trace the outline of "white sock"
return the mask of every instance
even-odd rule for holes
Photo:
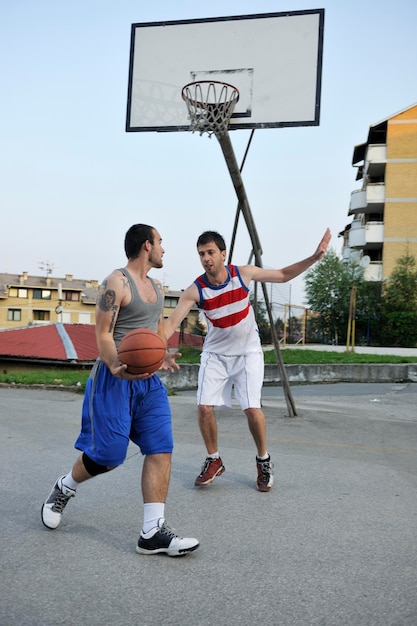
[[[62,482],[65,486],[71,489],[76,490],[80,483],[76,482],[73,477],[72,474],[72,470],[70,473],[63,477]]]
[[[153,528],[157,527],[160,519],[164,517],[165,503],[154,502],[156,503],[144,503],[144,516],[143,527],[142,529],[144,533],[148,532]]]
[[[257,455],[257,458],[262,461],[267,460],[269,457],[269,455],[268,450],[264,456],[261,456]]]
[[[208,458],[214,459],[218,459],[219,457],[219,451],[216,452],[212,454],[207,454]]]

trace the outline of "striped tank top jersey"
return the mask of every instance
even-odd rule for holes
[[[211,285],[203,274],[194,281],[199,291],[200,299],[197,304],[204,314],[207,322],[207,334],[203,348],[204,352],[209,352],[229,356],[243,355],[248,353],[261,351],[259,332],[256,322],[254,312],[249,300],[249,290],[242,280],[237,265],[226,265],[228,276],[224,284],[217,286]]]

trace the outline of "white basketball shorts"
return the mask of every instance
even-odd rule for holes
[[[201,356],[201,362],[198,379],[197,399],[198,405],[219,406],[232,407],[232,387],[234,390],[234,395],[242,410],[261,407],[261,393],[264,377],[264,359],[263,352],[255,352],[240,356],[227,356],[203,352]]]

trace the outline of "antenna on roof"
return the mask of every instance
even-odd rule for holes
[[[54,268],[54,264],[49,262],[50,261],[43,262],[45,261],[39,261],[38,264],[38,268],[39,266],[40,270],[46,273],[46,277],[47,277],[51,274],[52,274]]]

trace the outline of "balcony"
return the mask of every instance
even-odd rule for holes
[[[343,246],[342,251],[342,261],[346,263],[348,263],[350,259],[351,255],[351,250],[350,246]]]
[[[364,169],[364,173],[371,178],[377,178],[384,177],[386,161],[386,156],[387,148],[385,144],[370,144],[367,150]]]
[[[342,250],[342,262],[349,265],[350,264],[356,264],[360,263],[361,258],[362,254],[361,250],[356,249],[348,246],[344,246]]]
[[[356,249],[365,247],[371,249],[378,248],[382,246],[384,238],[384,223],[377,221],[370,221],[363,225],[361,220],[353,220],[349,231],[348,244],[350,248]]]
[[[357,221],[354,220],[351,225],[351,228],[349,232],[349,246],[352,248],[363,248],[365,245],[365,228],[359,220]]]
[[[364,273],[364,279],[367,281],[382,281],[383,276],[382,267],[383,266],[382,262],[371,261],[369,265],[365,268]]]
[[[355,215],[359,213],[372,213],[383,212],[385,200],[385,183],[371,183],[366,186],[366,189],[356,190],[351,193],[351,197],[348,215]]]
[[[364,213],[366,206],[366,190],[356,190],[351,193],[351,197],[348,214],[350,215],[358,213]]]
[[[372,244],[378,244],[378,247],[382,245],[384,240],[384,223],[375,221],[373,222],[368,222],[365,226],[365,245],[371,247],[372,247]]]

